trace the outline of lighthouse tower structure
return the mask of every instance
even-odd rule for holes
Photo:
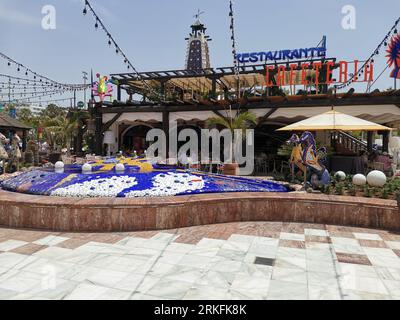
[[[204,12],[199,12],[195,16],[196,19],[193,25],[191,25],[191,32],[186,40],[188,41],[186,59],[185,69],[193,71],[199,71],[205,69],[211,68],[210,62],[208,41],[211,41],[210,37],[206,35],[206,28],[200,20],[200,15]]]

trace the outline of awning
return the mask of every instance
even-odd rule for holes
[[[116,122],[118,123],[125,122],[130,123],[138,121],[145,122],[162,122],[162,113],[158,112],[125,112],[118,118]],[[111,120],[116,116],[116,113],[106,113],[108,114],[103,114],[103,123],[106,123]]]
[[[394,123],[400,121],[400,108],[395,105],[350,105],[346,106],[335,106],[335,110],[346,114],[369,121],[380,124]],[[332,107],[303,107],[301,108],[297,107],[295,108],[280,108],[269,117],[268,120],[277,122],[290,123],[300,121],[330,111]],[[267,108],[265,109],[255,109],[250,111],[258,116],[256,117],[262,117],[272,110]]]
[[[290,125],[276,131],[314,131],[331,130],[354,131],[390,131],[391,129],[387,127],[368,121],[358,118],[333,110],[327,112],[310,118]]]

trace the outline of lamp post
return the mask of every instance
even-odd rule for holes
[[[82,71],[84,84],[84,102],[86,108],[86,85],[88,78],[88,73],[84,71]]]
[[[114,132],[112,131],[106,131],[104,135],[104,139],[103,142],[105,145],[106,143],[108,147],[107,150],[107,156],[110,157],[111,155],[111,145],[114,145],[115,143],[116,138]]]

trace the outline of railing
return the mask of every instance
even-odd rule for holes
[[[255,158],[255,162],[254,175],[258,176],[273,175],[282,175],[289,174],[290,172],[290,165],[287,161],[275,159],[273,159]]]
[[[335,146],[339,145],[343,147],[348,150],[357,154],[361,151],[366,151],[368,150],[367,143],[353,136],[352,135],[342,131],[336,131],[331,133],[331,137],[332,145]]]

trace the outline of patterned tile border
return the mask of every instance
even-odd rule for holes
[[[265,193],[256,193],[212,194],[189,196],[160,198],[112,199],[77,199],[36,196],[0,191],[0,225],[5,227],[44,229],[54,231],[93,232],[161,230],[219,223],[246,221],[265,221],[300,222],[305,224],[301,226],[286,225],[286,231],[302,233],[303,229],[315,229],[324,224],[400,230],[400,216],[396,201],[387,200],[294,193],[285,194]],[[263,230],[257,230],[259,236],[270,237],[277,236],[273,228]],[[312,233],[306,234],[314,238],[316,242],[326,242],[323,234]],[[253,234],[253,229],[244,227],[243,234]],[[346,232],[346,227],[335,227],[337,232]],[[115,239],[110,238],[111,243]]]

